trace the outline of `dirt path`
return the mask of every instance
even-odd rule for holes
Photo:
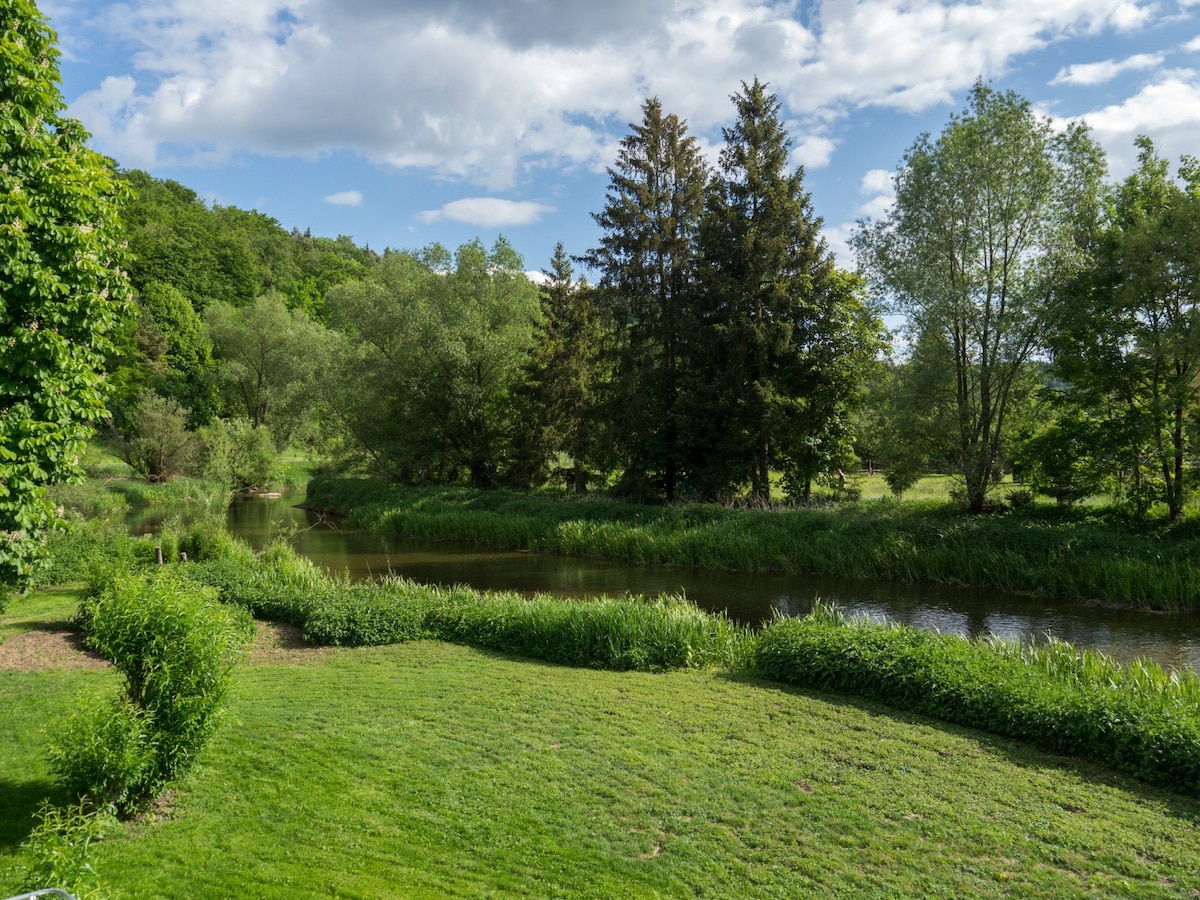
[[[7,638],[0,645],[0,671],[33,671],[111,668],[111,664],[84,648],[81,635],[64,624],[60,626],[43,626]],[[304,664],[321,662],[330,652],[337,652],[336,648],[309,646],[304,642],[301,629],[297,626],[267,622],[256,622],[256,638],[250,648],[248,659],[250,665]]]

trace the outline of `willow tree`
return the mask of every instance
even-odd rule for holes
[[[1021,375],[1054,314],[1058,290],[1085,259],[1077,242],[1081,218],[1096,208],[1095,197],[1103,171],[1103,156],[1082,125],[1055,132],[1049,119],[1035,116],[1028,102],[1011,91],[1000,93],[977,81],[963,113],[953,117],[938,137],[921,136],[907,153],[895,176],[896,200],[890,212],[876,223],[864,223],[855,237],[860,262],[876,286],[906,318],[915,345],[920,338],[946,347],[945,364],[953,380],[952,407],[955,455],[972,512],[984,509],[992,473],[1000,458],[1006,418]]]
[[[129,294],[117,215],[127,194],[110,161],[88,148],[89,135],[78,121],[63,116],[55,34],[30,0],[0,0],[0,583],[27,583],[39,558],[43,540],[57,519],[45,487],[79,475],[78,455],[93,426],[105,413],[105,382],[101,371],[114,332],[129,309]]]
[[[639,495],[656,494],[672,499],[675,495],[682,456],[679,398],[684,339],[695,281],[696,242],[707,172],[696,141],[688,135],[685,121],[664,113],[659,99],[651,97],[643,105],[643,118],[620,143],[616,164],[608,170],[610,182],[604,209],[593,216],[602,231],[600,246],[583,255],[582,261],[600,274],[599,284],[622,337],[615,388],[609,416],[620,462],[625,472],[625,488]]]

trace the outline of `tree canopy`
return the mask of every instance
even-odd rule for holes
[[[103,369],[113,335],[129,311],[130,293],[118,214],[129,194],[111,161],[88,148],[89,136],[79,122],[63,115],[55,34],[30,0],[0,1],[0,583],[23,584],[33,571],[45,535],[55,522],[55,510],[46,493],[46,485],[76,477],[82,443],[107,410]]]

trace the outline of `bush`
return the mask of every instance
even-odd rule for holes
[[[860,620],[848,622],[835,611],[820,607],[804,619],[777,620],[758,637],[753,664],[761,675],[785,683],[868,698],[947,721],[1030,742],[1049,751],[1088,757],[1145,780],[1195,795],[1200,794],[1200,680],[1192,673],[1168,674],[1149,662],[1123,667],[1094,652],[1079,653],[1065,643],[1035,646],[996,641],[984,642],[920,631],[903,625],[878,625]]]
[[[100,897],[98,876],[92,864],[93,843],[102,838],[112,825],[112,817],[104,811],[93,812],[80,805],[59,809],[47,804],[41,808],[38,816],[39,822],[22,846],[28,863],[14,867],[21,890],[34,891],[53,885],[69,891],[80,900]]]
[[[154,760],[140,786],[146,795],[187,769],[215,727],[218,713],[229,687],[231,671],[253,627],[247,614],[216,603],[216,592],[179,577],[173,566],[145,574],[114,573],[95,595],[84,600],[79,615],[87,645],[117,665],[127,681],[127,697],[149,728]],[[112,753],[116,762],[125,759],[117,751],[134,739],[132,716],[126,716],[126,726],[109,737],[107,747],[97,752],[75,742],[93,739],[98,729],[78,725],[72,739],[64,740],[62,753],[86,758],[88,754]]]
[[[125,698],[117,698],[108,703],[87,702],[50,734],[48,752],[51,770],[72,796],[88,798],[94,803],[123,810],[134,806],[152,783],[156,750],[153,733],[153,723],[146,712]]]

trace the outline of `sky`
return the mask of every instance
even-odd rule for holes
[[[600,233],[591,216],[603,206],[618,143],[651,95],[683,119],[713,164],[733,115],[731,95],[758,76],[777,94],[807,188],[840,264],[854,266],[846,244],[858,220],[885,212],[896,166],[921,132],[940,132],[979,77],[1001,90],[1013,89],[1058,123],[1083,117],[1107,152],[1111,178],[1127,176],[1135,161],[1134,137],[1147,133],[1167,158],[1200,152],[1200,0],[805,0],[191,0],[42,0],[40,7],[59,36],[64,99],[93,136],[93,146],[126,167],[177,180],[211,203],[258,210],[293,228],[331,237],[344,234],[379,251],[508,239],[533,271],[546,268],[558,241],[573,255],[596,247]]]

